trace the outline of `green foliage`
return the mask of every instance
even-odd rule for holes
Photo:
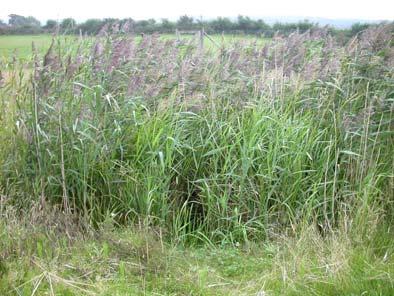
[[[359,22],[352,25],[350,31],[351,36],[354,36],[367,29],[372,25],[367,23],[361,23]]]
[[[393,62],[390,25],[367,30],[345,47],[338,46],[330,36],[317,32],[274,39],[265,45],[255,42],[222,43],[217,49],[197,48],[192,37],[185,42],[146,36],[137,39],[106,32],[97,38],[55,38],[42,59],[39,53],[33,55],[30,69],[24,60],[2,61],[0,80],[0,215],[0,294],[31,295],[250,295],[392,295],[394,290],[393,233],[394,204]],[[112,31],[122,30],[114,21]]]
[[[2,26],[1,30],[0,31],[1,34],[36,34],[41,32],[41,26],[40,21],[35,18],[31,16],[26,17],[21,15],[11,14],[9,17],[8,26]]]
[[[296,238],[283,238],[263,244],[201,248],[190,247],[186,249],[163,242],[158,235],[145,229],[139,232],[128,229],[107,230],[101,229],[92,235],[83,235],[79,232],[59,232],[47,224],[42,228],[37,224],[31,224],[31,219],[26,227],[9,214],[7,221],[0,219],[0,293],[15,295],[161,295],[304,295],[306,291],[314,295],[358,295],[362,293],[372,295],[391,295],[394,290],[394,285],[391,275],[394,270],[392,233],[387,232],[388,227],[379,227],[385,232],[379,233],[374,230],[374,222],[367,237],[357,234],[352,238],[337,234],[323,238],[312,229],[303,229]],[[42,250],[51,250],[50,254],[42,257]],[[42,247],[36,249],[36,243]],[[378,248],[382,253],[375,253]],[[66,237],[71,233],[73,238]],[[107,251],[103,253],[103,245]]]
[[[312,23],[307,20],[304,20],[304,21],[296,23],[275,23],[272,28],[274,32],[278,32],[284,34],[289,34],[292,32],[298,31],[302,33],[312,29],[318,26],[317,24]]]
[[[20,15],[12,14],[10,15],[9,16],[9,25],[13,27],[40,27],[40,22],[35,18],[31,16],[25,17]]]
[[[76,21],[72,18],[65,18],[67,19],[63,19],[60,24],[60,28],[61,28],[63,32],[67,33],[70,32],[74,32],[74,30],[76,26]],[[90,24],[91,22],[91,20],[89,20],[85,22],[87,23],[85,24]]]
[[[164,226],[169,232],[169,238],[175,241],[199,242],[242,242],[266,238],[271,228],[284,229],[301,222],[316,223],[325,231],[336,226],[338,219],[350,209],[355,219],[361,219],[366,209],[381,209],[385,212],[392,209],[392,149],[391,109],[392,69],[387,69],[383,59],[353,61],[348,54],[340,59],[342,69],[324,80],[313,80],[297,89],[280,80],[280,94],[268,93],[255,73],[264,67],[249,63],[261,49],[247,45],[237,48],[240,58],[234,66],[233,51],[204,52],[196,72],[179,74],[188,84],[178,83],[178,74],[173,77],[163,76],[159,70],[177,63],[174,69],[184,69],[198,52],[191,47],[184,52],[164,41],[146,38],[141,40],[135,56],[127,62],[118,62],[118,52],[121,45],[132,41],[108,37],[95,42],[103,42],[100,56],[92,55],[88,40],[82,40],[78,47],[83,49],[86,55],[75,56],[71,46],[63,46],[59,39],[45,56],[43,65],[35,69],[35,77],[32,83],[19,83],[16,78],[1,90],[4,98],[12,95],[17,107],[8,120],[19,123],[8,146],[2,147],[1,185],[13,205],[23,209],[37,203],[59,204],[97,226],[110,214],[121,224],[142,222],[148,226]],[[305,63],[321,56],[323,67],[327,56],[323,54],[325,40],[303,40],[297,48],[304,55]],[[305,79],[314,74],[307,68],[300,68],[289,55],[301,55],[283,47],[283,59]],[[132,73],[137,73],[144,83],[136,86]],[[232,74],[232,78],[222,79],[224,67]],[[150,55],[149,64],[144,64],[146,53]],[[275,55],[264,56],[268,64]],[[292,44],[304,35],[288,40]],[[172,49],[179,53],[175,60]],[[274,65],[270,71],[277,73]],[[69,56],[68,61],[59,59]]]
[[[90,19],[78,26],[78,29],[82,30],[82,32],[89,34],[93,34],[93,35],[97,34],[103,25],[103,23],[101,20],[97,19]]]
[[[72,18],[63,19],[60,23],[60,29],[58,33],[67,34],[78,34],[81,32],[84,34],[97,35],[101,28],[105,27],[114,33],[142,33],[146,34],[159,33],[163,34],[174,33],[175,29],[183,31],[194,31],[199,30],[203,27],[205,31],[211,34],[237,34],[260,35],[270,38],[275,34],[288,35],[297,31],[302,33],[319,28],[319,24],[311,22],[307,20],[296,22],[277,22],[271,25],[268,24],[261,19],[255,19],[245,16],[239,15],[236,20],[220,17],[208,20],[198,20],[187,15],[183,15],[176,21],[171,21],[164,19],[157,21],[155,19],[139,20],[137,21],[130,18],[120,19],[111,18],[99,19],[89,19],[79,24]],[[51,32],[56,26],[57,22],[53,20],[48,20],[46,24],[41,27],[39,21],[33,17],[26,17],[12,14],[9,22],[10,26],[4,25],[0,19],[0,35],[19,34],[35,34]],[[338,39],[346,41],[366,29],[378,25],[371,23],[354,23],[350,29],[337,29],[333,27],[326,27],[326,29],[331,31]],[[121,28],[127,27],[127,32]]]
[[[193,17],[190,17],[186,15],[182,15],[177,22],[177,27],[182,30],[190,30],[194,29],[195,25],[195,23]]]
[[[44,25],[46,26],[43,26],[44,29],[51,30],[55,29],[58,25],[58,22],[55,20],[47,20],[46,24]],[[63,23],[62,24],[63,26]]]

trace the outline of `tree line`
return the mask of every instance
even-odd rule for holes
[[[271,37],[276,33],[287,35],[295,31],[303,32],[318,27],[318,24],[307,20],[289,23],[277,22],[271,25],[266,23],[261,18],[256,20],[249,17],[240,15],[234,20],[224,17],[208,20],[201,20],[185,15],[181,16],[177,21],[171,21],[165,18],[158,21],[154,19],[140,20],[133,20],[132,18],[120,19],[111,18],[101,19],[90,19],[78,24],[74,18],[66,18],[60,21],[52,20],[47,20],[45,24],[41,24],[39,20],[32,16],[23,16],[15,14],[11,14],[7,23],[0,19],[0,35],[21,34],[35,34],[48,33],[97,35],[104,26],[113,33],[122,32],[145,33],[149,34],[154,33],[174,33],[176,29],[182,31],[195,31],[203,28],[207,33],[216,34],[247,34],[260,35],[266,37]],[[342,34],[345,36],[353,36],[372,25],[368,23],[355,23],[350,29],[344,30],[329,28],[334,34]]]

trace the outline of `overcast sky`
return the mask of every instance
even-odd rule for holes
[[[134,19],[163,18],[176,19],[181,15],[202,16],[206,18],[221,16],[234,17],[240,14],[255,17],[263,17],[289,16],[358,19],[375,20],[394,20],[394,0],[290,0],[226,0],[217,1],[213,0],[142,0],[136,1],[130,0],[16,0],[1,0],[0,19],[6,20],[8,15],[12,13],[28,16],[32,15],[43,21],[50,19],[62,19],[68,17],[72,17],[79,21],[85,20],[89,18],[103,18],[107,17],[120,18],[130,17]]]

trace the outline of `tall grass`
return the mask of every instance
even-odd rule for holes
[[[394,93],[392,27],[385,26],[371,29],[345,47],[341,47],[324,31],[294,34],[287,38],[278,37],[265,46],[254,43],[229,44],[217,50],[200,50],[193,43],[179,44],[170,40],[162,41],[156,36],[146,36],[139,42],[128,36],[99,36],[92,45],[82,40],[72,49],[61,40],[55,40],[42,61],[37,54],[32,59],[33,69],[29,75],[17,61],[6,67],[7,77],[0,91],[2,108],[0,139],[0,187],[5,197],[5,205],[25,209],[35,205],[59,205],[63,211],[77,214],[90,223],[96,224],[110,216],[120,223],[140,223],[164,228],[175,241],[193,240],[238,242],[264,238],[281,229],[294,229],[303,224],[314,224],[323,233],[337,228],[342,221],[360,226],[359,230],[367,231],[367,219],[373,214],[389,224],[393,217],[393,107]]]

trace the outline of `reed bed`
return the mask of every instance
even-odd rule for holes
[[[314,225],[322,235],[342,227],[368,232],[368,221],[375,217],[384,224],[392,223],[394,195],[393,150],[394,57],[392,24],[368,29],[342,47],[325,30],[313,30],[302,34],[294,33],[288,37],[275,36],[269,43],[241,42],[224,44],[219,48],[204,49],[191,39],[186,42],[162,40],[157,35],[145,36],[137,41],[133,36],[108,34],[104,31],[94,39],[71,42],[56,37],[43,59],[35,53],[31,61],[32,71],[16,60],[2,65],[0,103],[3,111],[0,115],[0,185],[3,208],[10,207],[23,211],[32,207],[46,208],[53,205],[61,211],[95,226],[110,217],[120,224],[138,224],[161,229],[172,241],[243,242],[264,239],[286,231],[295,232],[304,225]]]

